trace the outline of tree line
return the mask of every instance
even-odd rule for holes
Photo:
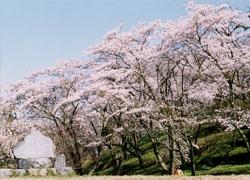
[[[86,156],[91,157],[93,162],[92,174],[99,167],[101,154],[104,150],[109,152],[112,156],[113,174],[119,174],[122,163],[130,156],[138,158],[139,164],[143,166],[144,162],[140,143],[144,137],[148,138],[152,146],[152,151],[163,172],[167,174],[173,174],[175,170],[185,164],[189,163],[192,175],[196,175],[195,158],[198,147],[197,142],[203,128],[209,126],[217,126],[224,131],[235,131],[240,134],[250,156],[250,143],[244,130],[249,130],[250,124],[250,13],[236,10],[227,5],[218,5],[196,4],[191,2],[187,6],[187,15],[177,20],[164,22],[159,20],[147,23],[140,23],[126,32],[121,25],[106,34],[101,42],[88,49],[85,53],[86,60],[77,60],[61,61],[51,67],[33,72],[22,80],[10,85],[1,100],[1,106],[0,110],[2,123],[0,137],[0,156],[1,162],[11,163],[13,159],[12,150],[16,143],[34,128],[39,129],[54,139],[57,146],[57,151],[65,153],[77,173],[84,174],[83,160]]]

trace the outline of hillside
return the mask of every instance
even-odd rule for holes
[[[249,155],[240,136],[236,133],[230,132],[220,132],[205,136],[197,140],[200,148],[197,154],[196,161],[197,175],[221,175],[244,174],[250,174],[250,160]],[[120,170],[120,175],[160,175],[164,174],[160,166],[156,161],[150,142],[145,140],[142,145],[144,165],[140,166],[137,158],[133,157],[128,157],[128,159],[122,163]],[[95,171],[93,175],[113,175],[113,170],[111,164],[111,158],[110,154],[106,151],[104,151],[101,156],[101,163],[100,168]],[[190,171],[188,165],[184,165],[182,169],[185,175],[190,175]],[[85,163],[86,170],[89,170],[93,164],[89,163]],[[250,134],[248,131],[248,138]]]

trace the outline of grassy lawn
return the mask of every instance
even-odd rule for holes
[[[206,171],[198,171],[198,175],[222,175],[239,174],[250,174],[250,164],[246,164],[242,165],[220,165],[210,169]]]

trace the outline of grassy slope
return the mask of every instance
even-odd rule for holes
[[[216,133],[199,139],[198,143],[200,150],[199,154],[196,159],[197,165],[197,175],[219,175],[226,174],[224,175],[237,174],[250,174],[250,159],[246,149],[242,140],[238,134],[236,134],[236,140],[233,146],[233,133]],[[161,175],[162,173],[160,166],[156,163],[154,155],[151,148],[151,144],[149,142],[145,141],[146,142],[142,145],[144,153],[143,158],[145,162],[144,166],[140,168],[139,164],[138,159],[133,157],[128,159],[127,161],[123,162],[120,174],[123,175],[139,175],[137,174],[146,175]],[[112,167],[106,165],[94,174],[99,175],[112,175]],[[111,160],[110,155],[105,151],[102,156],[102,162],[106,164]],[[189,175],[190,173],[188,169],[184,170],[184,174]]]

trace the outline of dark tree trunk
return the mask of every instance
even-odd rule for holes
[[[158,151],[157,146],[153,140],[151,139],[153,150],[154,153],[158,162],[163,170],[163,171],[165,174],[169,174],[168,166],[167,165],[164,161],[162,157],[160,155]]]
[[[79,153],[72,153],[71,155],[73,162],[73,167],[76,173],[76,174],[81,175],[83,175],[84,174],[83,169],[81,162],[81,155],[80,157]]]
[[[72,157],[74,169],[76,173],[76,174],[83,175],[84,173],[83,167],[82,166],[81,157],[81,153],[78,141],[77,142],[77,137],[75,132],[72,127],[70,130],[70,132],[72,139],[73,143],[72,147],[73,145],[73,150]]]
[[[140,166],[143,166],[144,163],[141,152],[139,151],[141,150],[136,150],[137,157],[139,161]]]
[[[238,128],[237,130],[243,139],[247,149],[249,156],[250,154],[250,145],[248,140],[243,130],[242,130]]]
[[[121,154],[116,154],[113,158],[113,171],[114,175],[119,175],[120,171],[120,168],[123,161],[123,158],[119,155]]]
[[[201,125],[199,124],[198,128],[195,134],[194,143],[197,144],[198,138],[200,133]]]
[[[177,147],[178,147],[181,159],[181,164],[185,164],[185,159],[183,151],[180,144],[178,143],[177,142]]]
[[[127,157],[127,147],[128,149],[127,145],[128,145],[127,141],[126,136],[122,136],[122,147],[123,157],[126,161]]]
[[[188,136],[189,150],[190,165],[191,171],[191,175],[194,176],[196,175],[196,170],[194,158],[194,149],[191,138]]]
[[[80,175],[83,175],[84,173],[81,161],[81,155],[78,143],[75,139],[74,142],[74,153],[71,155],[73,155],[72,160],[73,158],[73,165],[76,173]]]
[[[133,136],[134,145],[135,153],[139,161],[140,166],[142,166],[144,162],[143,160],[141,151],[139,146],[138,139],[137,135],[135,133]]]
[[[232,147],[235,148],[236,146],[236,130],[234,130],[233,135],[232,143]]]
[[[168,131],[169,137],[169,145],[170,149],[169,147],[170,159],[170,166],[169,171],[171,175],[174,175],[176,168],[176,153],[174,149],[175,149],[175,144],[173,132],[171,127],[170,126]]]

